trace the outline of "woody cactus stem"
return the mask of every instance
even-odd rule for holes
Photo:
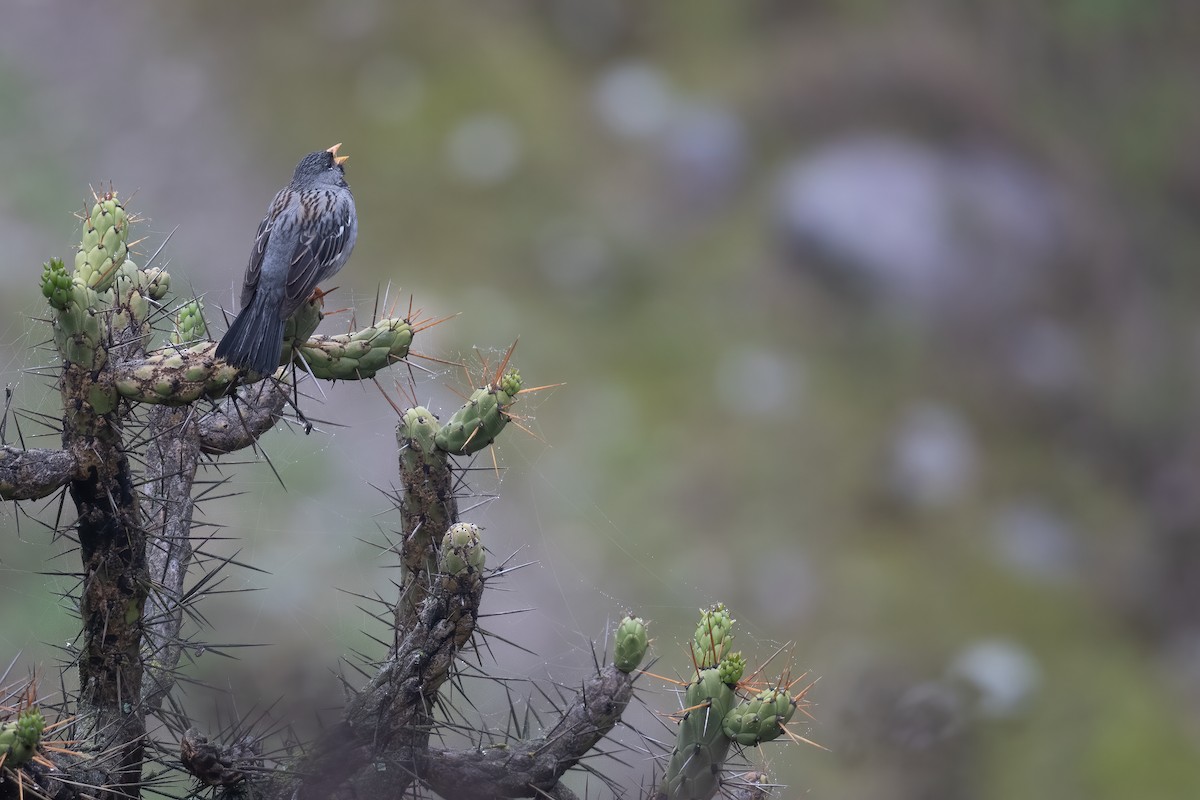
[[[140,656],[142,634],[141,621],[147,595],[146,534],[141,522],[132,472],[122,443],[122,426],[109,371],[104,369],[114,342],[113,320],[120,314],[129,327],[144,322],[147,312],[139,291],[126,285],[113,288],[125,258],[126,218],[118,200],[111,194],[99,199],[84,223],[83,237],[74,277],[67,286],[61,262],[49,266],[43,278],[43,290],[58,313],[54,320],[55,340],[62,355],[63,447],[76,461],[76,477],[68,486],[77,511],[77,535],[84,569],[80,602],[84,645],[79,657],[81,736],[97,748],[116,750],[115,767],[106,782],[110,788],[136,787],[140,780],[145,723],[144,715],[137,713],[142,683]]]
[[[435,545],[459,517],[449,456],[437,447],[435,440],[440,427],[436,418],[429,410],[422,407],[414,407],[406,411],[397,427],[400,481],[404,487],[400,505],[402,537],[401,558],[404,569],[404,586],[397,608],[397,630],[407,629],[428,592],[428,576],[437,571]]]

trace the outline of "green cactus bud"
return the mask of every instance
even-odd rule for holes
[[[200,299],[196,298],[182,306],[177,312],[174,329],[170,336],[170,341],[177,345],[199,341],[207,338],[207,328],[203,313],[203,304]]]
[[[704,669],[717,666],[721,662],[732,643],[733,638],[732,627],[734,622],[724,604],[718,604],[701,612],[701,619],[694,634],[694,657],[699,668]]]
[[[511,398],[515,398],[522,388],[522,384],[519,371],[514,368],[509,370],[502,378],[500,382],[500,390]]]
[[[110,287],[126,257],[129,220],[124,208],[114,193],[110,192],[98,198],[83,222],[81,244],[75,260],[76,271],[83,284],[99,292],[105,291]]]
[[[795,710],[795,703],[790,693],[783,689],[768,689],[759,693],[754,697],[735,706],[723,719],[723,730],[725,735],[742,746],[754,746],[774,739],[781,735],[784,726],[791,718]]]
[[[0,755],[6,755],[5,764],[11,766],[18,767],[28,762],[35,753],[45,727],[44,717],[38,708],[27,708],[19,714],[16,720],[0,726]]]
[[[467,401],[451,418],[438,434],[437,446],[452,455],[468,455],[478,452],[491,444],[507,424],[510,418],[507,412],[513,401],[513,395],[501,388],[505,385],[520,391],[520,376],[513,369],[499,387],[491,384],[476,390]]]
[[[618,669],[627,674],[638,668],[644,657],[648,646],[647,626],[641,618],[626,616],[617,627],[615,635],[614,654],[613,663]]]
[[[163,269],[156,267],[141,270],[139,282],[142,292],[151,299],[157,302],[162,300],[170,289],[170,275]]]
[[[746,661],[740,652],[735,652],[727,655],[719,664],[717,668],[720,674],[722,682],[726,683],[727,685],[734,686],[740,681],[744,673],[746,666]]]
[[[485,561],[485,553],[480,536],[480,527],[470,523],[456,523],[448,529],[442,541],[439,565],[439,571],[450,576],[458,576],[468,572],[478,573],[482,571]]]
[[[406,357],[413,338],[413,330],[406,321],[398,319],[386,319],[354,333],[334,336],[312,336],[296,349],[316,377],[331,380],[363,380],[373,378],[378,371]]]
[[[52,259],[43,266],[41,282],[42,292],[52,307],[59,310],[65,309],[73,296],[72,290],[73,280],[67,271],[64,262],[60,259]]]

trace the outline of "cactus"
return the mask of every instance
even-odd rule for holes
[[[468,575],[482,573],[486,557],[482,544],[479,525],[459,522],[451,526],[443,537],[438,568],[445,577],[455,579]]]
[[[174,329],[170,336],[171,344],[182,345],[198,341],[206,337],[207,333],[207,326],[203,314],[203,302],[197,298],[183,305],[179,310],[176,316]]]
[[[702,669],[716,666],[724,659],[733,639],[732,629],[734,622],[724,604],[718,604],[701,612],[701,618],[694,635],[693,654],[698,667]]]
[[[407,321],[399,319],[385,319],[369,327],[350,334],[334,336],[314,336],[298,346],[298,352],[316,377],[331,380],[360,380],[372,378],[381,370],[407,357],[413,337],[413,328]]]
[[[53,309],[65,310],[72,299],[73,295],[72,290],[73,280],[67,271],[64,262],[60,259],[52,259],[43,265],[42,284],[42,292]]]
[[[439,431],[436,439],[438,447],[453,455],[468,455],[478,452],[491,444],[507,424],[510,418],[507,412],[521,388],[520,374],[515,370],[510,370],[497,381],[490,382],[473,392],[468,400]]]
[[[617,627],[614,639],[614,665],[623,672],[630,673],[637,669],[644,657],[648,647],[647,628],[645,622],[640,617],[626,616]]]
[[[740,703],[727,713],[722,724],[725,735],[733,741],[742,746],[754,746],[773,740],[783,733],[783,727],[792,718],[797,704],[788,690],[779,688],[765,689],[752,698]]]
[[[734,620],[723,603],[702,611],[691,645],[696,671],[686,688],[677,738],[656,800],[708,800],[722,787],[721,775],[731,746],[756,746],[779,737],[795,711],[798,701],[787,688],[768,688],[743,697],[745,690],[740,684],[746,668],[746,661],[740,652],[729,652],[733,639]]]
[[[183,350],[168,348],[151,353],[141,360],[124,365],[115,374],[114,386],[121,397],[135,402],[170,405],[186,405],[203,398],[217,398],[223,396],[233,386],[238,374],[238,370],[215,356],[215,343],[205,341]]]
[[[118,198],[112,190],[97,197],[89,213],[85,211],[80,246],[75,257],[75,269],[82,284],[98,292],[105,292],[112,284],[118,270],[124,262],[128,251],[127,243],[130,220]]]
[[[401,534],[389,547],[399,558],[398,593],[385,601],[391,629],[382,641],[387,654],[371,662],[366,684],[349,693],[342,717],[290,760],[262,754],[257,735],[234,725],[228,742],[211,741],[191,725],[173,692],[183,654],[193,652],[181,631],[186,619],[203,619],[191,608],[229,560],[196,577],[192,552],[198,471],[207,459],[254,446],[279,418],[287,401],[301,401],[283,382],[240,372],[216,356],[199,298],[180,303],[170,321],[165,311],[171,279],[161,268],[142,268],[129,257],[130,216],[110,191],[87,214],[74,270],[57,259],[42,265],[40,289],[51,311],[54,343],[61,357],[62,449],[35,451],[0,445],[0,499],[43,498],[64,487],[74,507],[70,530],[81,560],[77,694],[70,700],[69,723],[80,753],[43,745],[47,726],[30,693],[15,716],[0,696],[0,736],[0,798],[23,792],[26,779],[37,784],[27,795],[62,800],[82,796],[139,798],[161,788],[144,780],[159,767],[182,770],[219,795],[269,800],[397,796],[572,796],[559,781],[622,719],[649,645],[646,622],[630,614],[615,630],[613,657],[575,688],[561,688],[554,719],[516,721],[508,732],[487,731],[468,747],[452,751],[440,737],[448,717],[457,727],[463,708],[451,706],[480,672],[480,606],[485,588],[515,566],[489,569],[481,528],[459,519],[459,496],[468,472],[455,459],[480,453],[507,427],[522,377],[504,361],[443,425],[426,407],[408,408],[397,423]],[[780,735],[797,702],[784,688],[741,697],[745,660],[731,651],[733,620],[722,605],[705,611],[691,641],[696,670],[687,683],[679,736],[663,786],[674,797],[697,798],[713,792],[730,746],[759,744]],[[389,315],[357,331],[330,336],[315,333],[324,314],[316,296],[286,322],[282,365],[293,364],[321,380],[364,380],[407,356],[418,324]],[[159,729],[179,743],[179,758],[163,756]]]
[[[0,725],[0,757],[4,757],[0,761],[12,767],[19,767],[30,761],[35,754],[45,728],[45,718],[38,708],[30,707],[20,712],[17,719]]]

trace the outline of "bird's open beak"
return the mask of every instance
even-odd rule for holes
[[[337,156],[338,150],[342,145],[342,143],[338,143],[327,149],[327,152],[331,153],[334,157],[334,161],[337,165],[341,165],[350,158],[347,156]]]

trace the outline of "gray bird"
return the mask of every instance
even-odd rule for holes
[[[352,194],[345,180],[343,164],[349,157],[336,155],[341,143],[326,150],[308,154],[298,163],[289,185],[276,195],[259,227],[245,275],[241,298],[242,309],[218,345],[215,354],[235,366],[268,376],[279,366],[285,321],[311,296],[319,283],[337,273],[349,258],[357,237],[357,217]]]

